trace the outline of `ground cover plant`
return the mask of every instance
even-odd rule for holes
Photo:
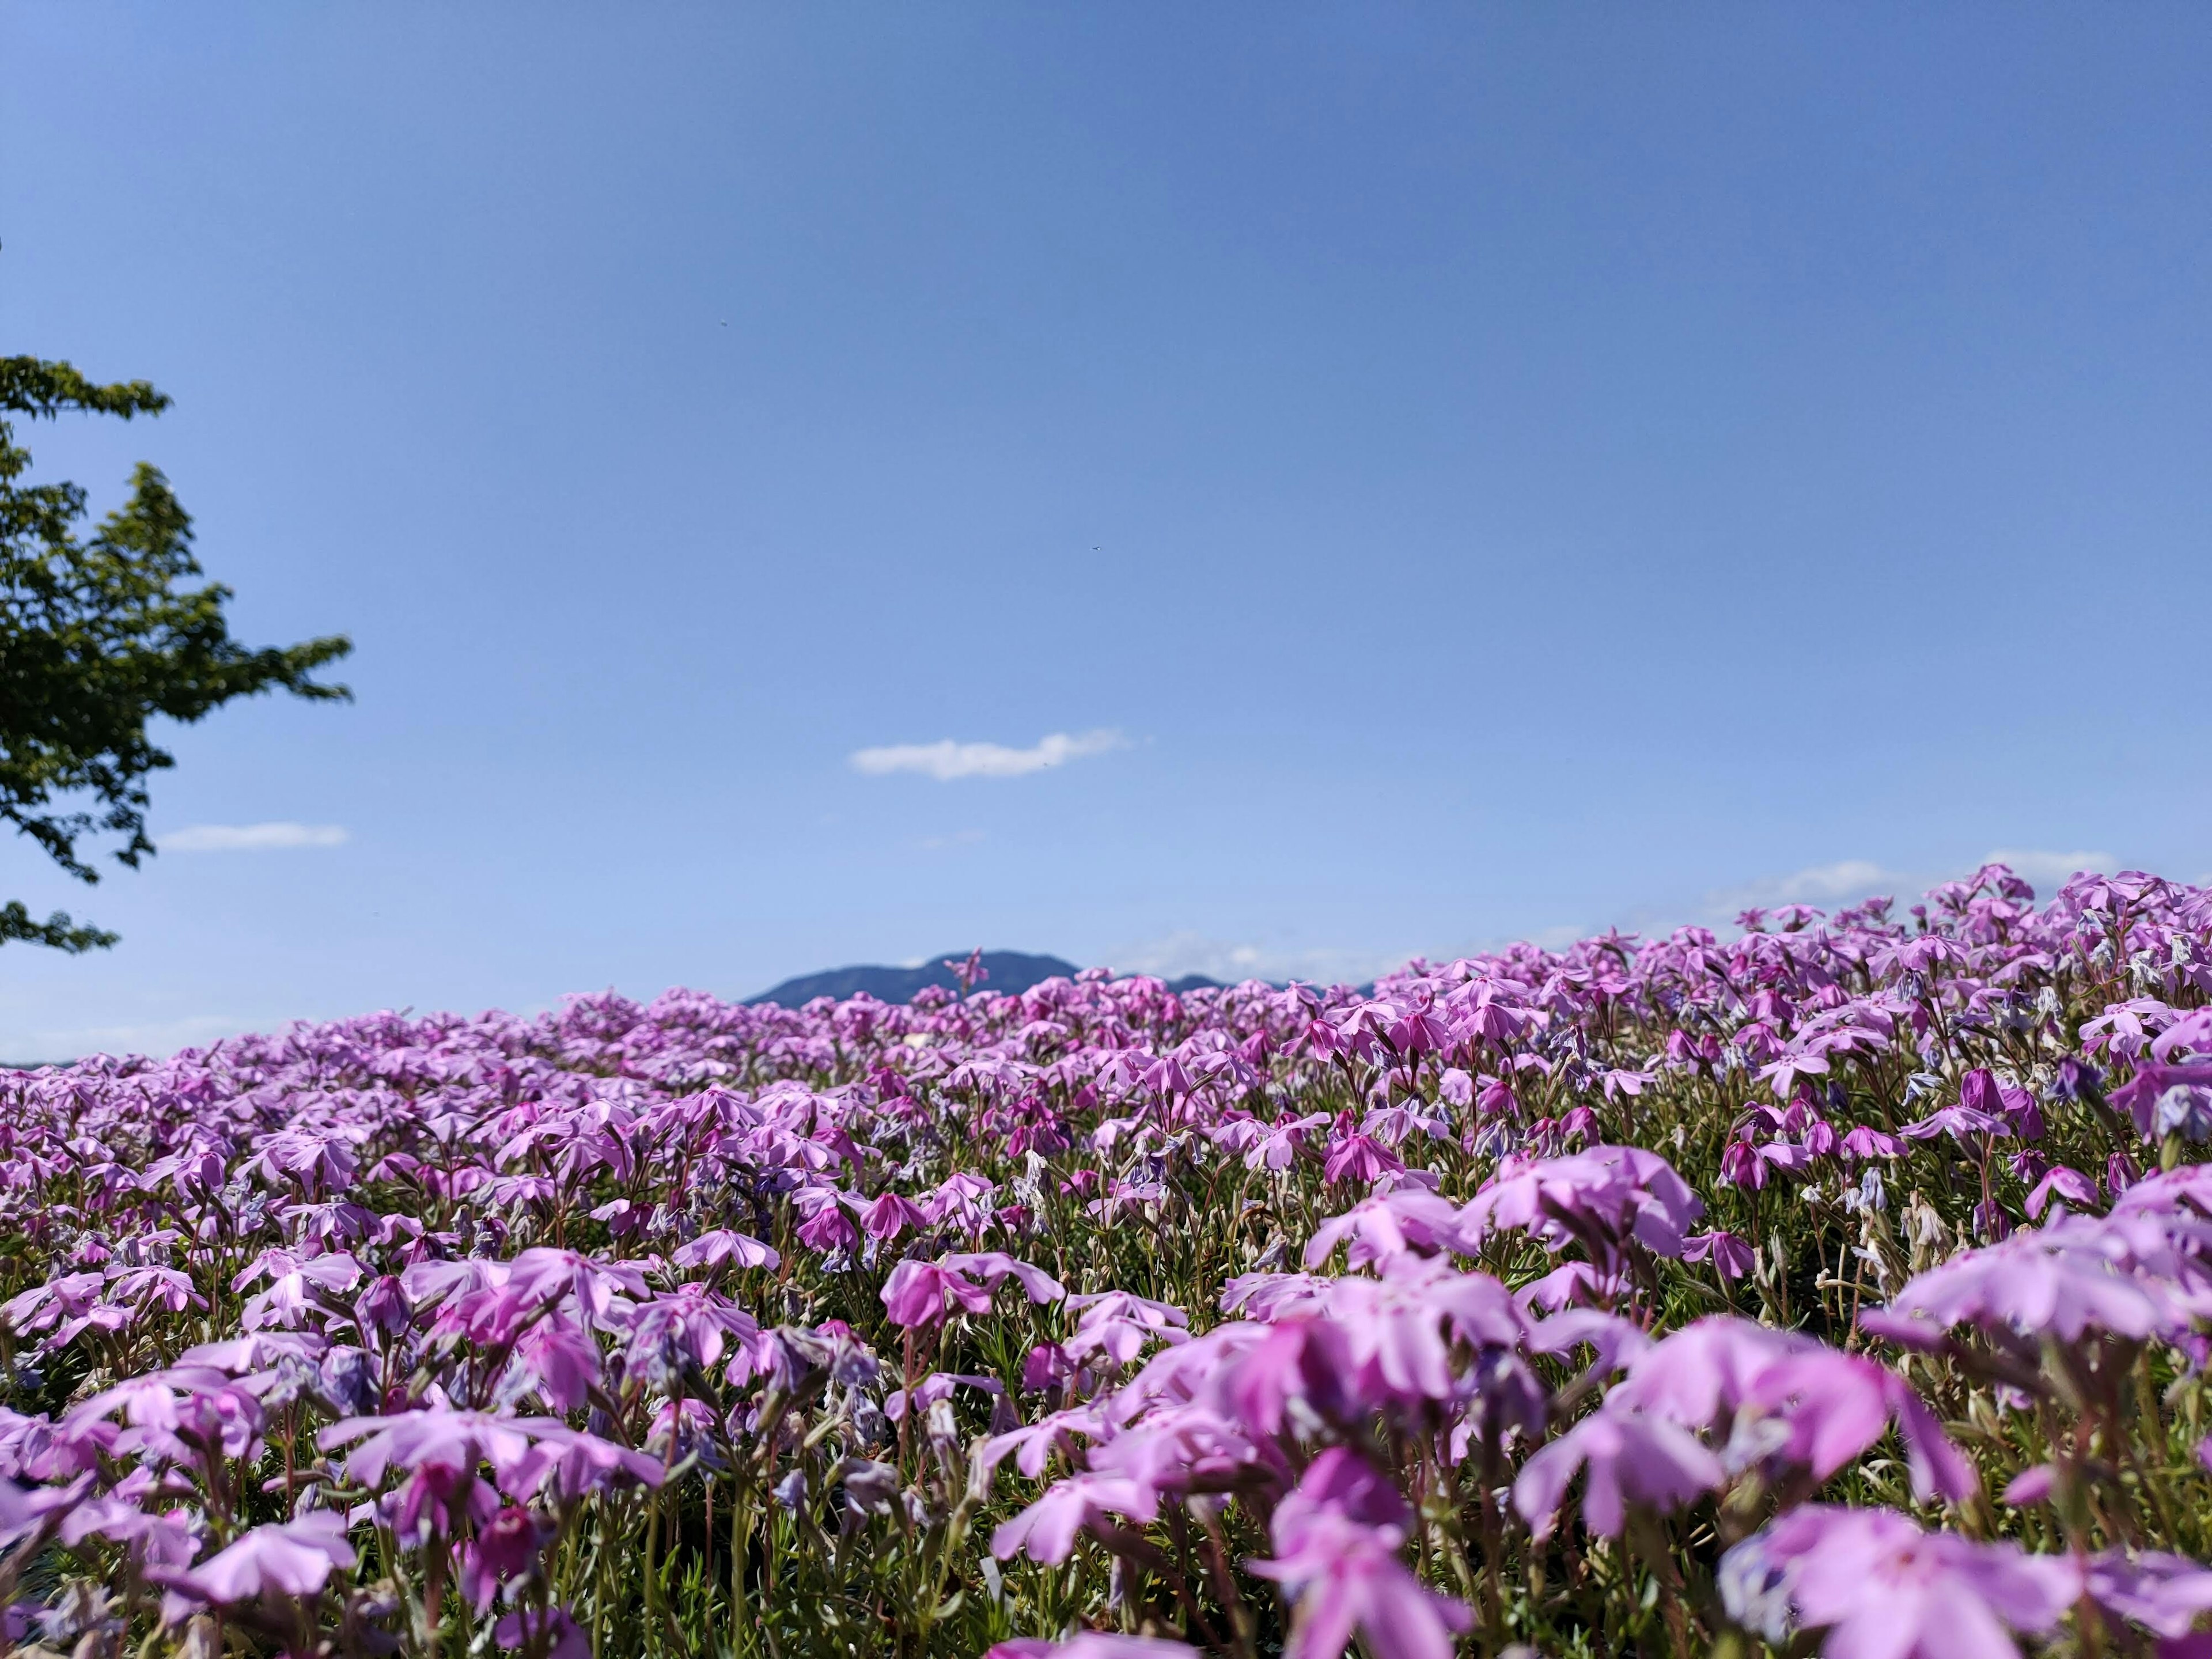
[[[2212,892],[2138,874],[2076,877],[2047,904],[1995,866],[1913,904],[1747,913],[1733,939],[1698,927],[1412,966],[1371,988],[1195,991],[1091,972],[1025,991],[749,1008],[696,994],[578,998],[546,1018],[374,1015],[153,1060],[95,1060],[0,1082],[0,1597],[12,1643],[46,1653],[971,1656],[1605,1654],[2212,1655],[2206,1366],[2212,1310]]]

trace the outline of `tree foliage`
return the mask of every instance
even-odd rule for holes
[[[49,418],[73,410],[131,417],[160,413],[170,400],[143,380],[98,386],[68,364],[22,356],[0,359],[0,814],[75,878],[94,884],[100,874],[78,848],[81,837],[103,831],[125,838],[114,858],[133,869],[155,848],[145,834],[149,775],[174,764],[147,730],[155,715],[190,723],[233,699],[279,688],[310,700],[348,700],[348,689],[313,679],[313,671],[349,652],[349,640],[331,635],[286,647],[249,648],[231,638],[223,609],[233,591],[220,583],[189,586],[203,571],[192,556],[191,521],[158,468],[137,465],[127,501],[85,536],[86,492],[74,483],[26,483],[31,455],[16,442],[14,417]],[[57,912],[40,921],[19,901],[0,905],[0,942],[21,939],[76,952],[113,944],[116,936]]]

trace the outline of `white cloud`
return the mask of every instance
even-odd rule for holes
[[[1731,914],[1747,908],[1795,903],[1826,904],[1867,896],[1884,885],[1897,885],[1900,878],[1879,865],[1866,860],[1845,860],[1829,864],[1810,866],[1782,877],[1764,878],[1708,893],[1705,901],[1709,909]]]
[[[162,850],[185,852],[253,851],[342,845],[349,838],[348,831],[339,825],[311,825],[286,821],[241,825],[204,824],[187,827],[161,836],[158,844]]]
[[[1984,863],[2002,863],[2045,894],[2060,886],[2075,873],[2084,870],[2109,874],[2117,869],[2119,862],[2112,854],[2096,851],[2057,852],[2001,848],[1986,854]]]
[[[1403,966],[1416,952],[1412,951],[1379,951],[1326,947],[1281,947],[1217,939],[1187,930],[1109,953],[1103,959],[1117,974],[1141,973],[1171,979],[1196,972],[1227,984],[1254,978],[1276,981],[1296,980],[1318,983],[1363,983]]]
[[[864,748],[850,755],[849,763],[855,770],[872,775],[915,772],[945,781],[969,777],[1012,777],[1050,769],[1071,761],[1128,747],[1127,741],[1119,731],[1103,729],[1077,734],[1049,733],[1031,748],[1019,749],[991,743],[960,743],[949,738],[933,743]]]

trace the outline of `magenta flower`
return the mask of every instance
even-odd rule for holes
[[[2114,1259],[2105,1224],[2086,1217],[2068,1217],[1982,1249],[1967,1251],[1911,1279],[1884,1310],[1870,1310],[1860,1315],[1861,1326],[1879,1336],[1923,1346],[1931,1336],[1964,1322],[2030,1336],[2050,1333],[2069,1343],[2093,1328],[2134,1339],[2187,1330],[2188,1315],[2168,1288],[2142,1275],[2128,1273]]]
[[[507,1613],[494,1626],[494,1638],[502,1649],[532,1648],[543,1652],[545,1659],[591,1659],[591,1640],[564,1608],[556,1607],[543,1612],[526,1608]]]
[[[1791,1624],[1828,1631],[1820,1651],[1830,1659],[2019,1659],[2013,1632],[2042,1635],[2052,1630],[2083,1589],[2080,1574],[2068,1558],[2028,1556],[2014,1545],[1979,1543],[1945,1534],[1929,1534],[1895,1510],[1805,1507],[1791,1511],[1728,1553],[1720,1573],[1723,1596],[1737,1621],[1779,1641]]]
[[[2057,1165],[2045,1173],[2025,1200],[2025,1211],[2031,1219],[2039,1218],[2054,1197],[2084,1211],[2094,1209],[2100,1202],[2097,1190],[2091,1179],[2069,1166]]]
[[[1738,1280],[1752,1273],[1756,1265],[1756,1256],[1750,1244],[1734,1233],[1721,1229],[1688,1236],[1684,1239],[1683,1260],[1694,1264],[1710,1260],[1717,1273],[1726,1280]]]
[[[356,1559],[342,1517],[328,1511],[313,1511],[290,1522],[256,1527],[191,1571],[167,1577],[170,1587],[190,1595],[221,1605],[248,1601],[272,1592],[296,1598],[319,1593],[335,1568],[353,1566]]]
[[[903,1230],[926,1227],[928,1218],[919,1206],[897,1194],[887,1191],[872,1201],[860,1214],[860,1228],[868,1237],[885,1241],[895,1240]]]
[[[1075,1534],[1099,1516],[1110,1514],[1147,1519],[1157,1510],[1158,1498],[1133,1480],[1118,1474],[1079,1474],[1056,1482],[1032,1504],[997,1528],[991,1541],[992,1554],[1003,1560],[1024,1551],[1032,1559],[1049,1565],[1064,1561],[1073,1548]]]
[[[1635,1411],[1724,1437],[1723,1462],[1732,1471],[1770,1462],[1802,1468],[1823,1481],[1876,1443],[1893,1420],[1905,1443],[1916,1496],[1962,1501],[1978,1489],[1972,1466],[1942,1433],[1932,1413],[1909,1384],[1871,1359],[1835,1351],[1815,1340],[1733,1317],[1714,1316],[1698,1321],[1637,1353],[1629,1362],[1627,1379],[1607,1398],[1605,1411]]]
[[[727,1230],[714,1230],[704,1232],[678,1249],[671,1258],[673,1266],[683,1268],[718,1267],[726,1261],[744,1268],[763,1267],[772,1271],[781,1265],[779,1252],[751,1236]]]
[[[1410,1513],[1402,1497],[1353,1453],[1335,1447],[1316,1459],[1292,1492],[1277,1507],[1272,1528],[1276,1556],[1249,1564],[1254,1572],[1283,1583],[1297,1608],[1284,1659],[1338,1659],[1358,1632],[1373,1659],[1451,1659],[1455,1634],[1472,1622],[1465,1605],[1423,1587],[1400,1559]]]
[[[2212,1610],[2212,1571],[2188,1558],[2149,1551],[2131,1558],[2118,1550],[2106,1552],[2091,1559],[2087,1582],[2087,1594],[2103,1607],[2169,1639],[2188,1635],[2197,1615]]]
[[[1183,1644],[1163,1639],[1085,1631],[1062,1643],[1042,1638],[1015,1638],[993,1645],[982,1659],[1174,1659],[1195,1654],[1196,1650]]]
[[[1578,1470],[1589,1468],[1582,1516],[1587,1528],[1601,1534],[1618,1536],[1626,1524],[1627,1503],[1667,1512],[1724,1483],[1727,1474],[1719,1459],[1689,1431],[1666,1419],[1601,1409],[1538,1450],[1525,1464],[1512,1489],[1513,1505],[1539,1536],[1549,1534],[1569,1485]]]
[[[879,1294],[892,1323],[908,1328],[936,1325],[955,1305],[965,1312],[979,1314],[990,1310],[992,1291],[938,1264],[908,1259],[896,1264]]]

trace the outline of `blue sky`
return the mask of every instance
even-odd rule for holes
[[[982,943],[1137,968],[1360,975],[1408,951],[1717,915],[1741,899],[1914,886],[2015,848],[2041,878],[2082,856],[2197,877],[2212,869],[2212,726],[2198,668],[2212,573],[2212,12],[2197,6],[1856,8],[125,6],[3,0],[0,21],[0,311],[7,343],[173,393],[158,422],[35,428],[40,475],[77,477],[106,504],[142,456],[169,471],[251,641],[350,632],[354,707],[236,706],[177,734],[152,821],[164,855],[84,891],[46,872],[27,842],[0,849],[0,889],[120,929],[105,957],[0,952],[0,1048],[20,1058],[149,1046],[380,1006],[539,1007],[574,989],[755,991],[790,973]]]

